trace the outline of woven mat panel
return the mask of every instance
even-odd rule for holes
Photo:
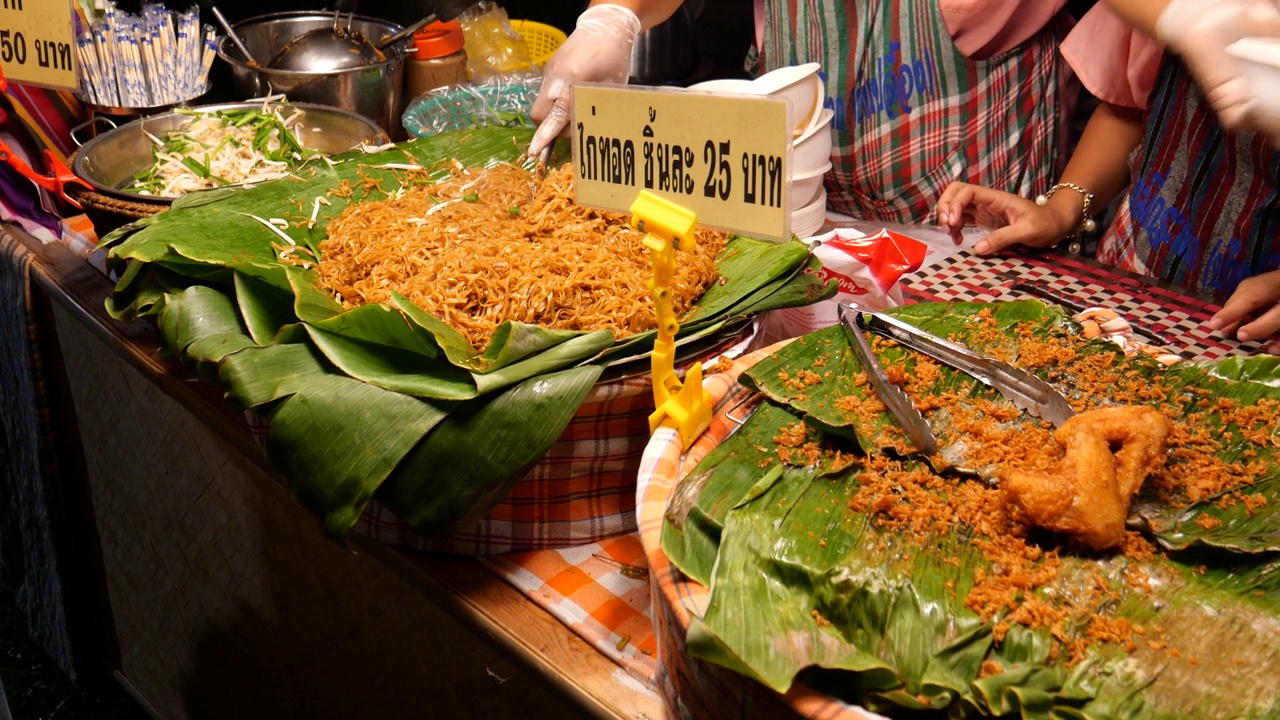
[[[72,648],[63,601],[63,590],[50,521],[50,501],[47,483],[57,476],[56,456],[47,437],[49,410],[41,378],[41,359],[35,351],[38,330],[31,317],[30,254],[14,237],[0,230],[0,417],[0,583],[12,592],[26,615],[31,633],[69,676],[75,677]]]
[[[58,328],[83,439],[124,675],[165,718],[515,717],[576,717],[575,712],[375,561],[347,551],[321,536],[318,525],[281,486],[59,309]]]

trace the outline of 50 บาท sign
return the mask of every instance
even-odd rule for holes
[[[73,64],[74,40],[72,0],[0,0],[0,68],[8,80],[64,89],[73,89],[77,87]]]
[[[641,189],[651,190],[697,213],[698,224],[763,237],[786,239],[789,229],[788,184],[791,143],[785,100],[739,95],[716,95],[678,90],[590,85],[579,85],[574,90],[573,155],[576,173],[576,202],[626,213]]]

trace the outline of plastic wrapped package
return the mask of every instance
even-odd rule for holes
[[[489,0],[483,0],[474,5],[457,18],[463,29],[468,60],[468,74],[473,82],[481,84],[496,76],[525,73],[536,69],[528,45],[522,35],[513,29],[505,10]]]
[[[541,87],[541,76],[534,73],[494,76],[487,83],[439,88],[422,94],[410,102],[402,118],[402,124],[411,137],[425,137],[442,132],[477,127],[495,126],[510,127],[534,127],[528,112]]]

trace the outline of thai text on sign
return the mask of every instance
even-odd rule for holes
[[[72,0],[0,0],[0,68],[7,80],[64,89],[75,89],[77,85],[73,64],[74,40]]]
[[[696,213],[699,225],[761,237],[784,239],[789,236],[788,184],[791,143],[785,100],[741,95],[717,95],[673,89],[627,88],[598,85],[580,85],[575,88],[572,141],[577,203],[626,213],[641,189],[653,191]]]

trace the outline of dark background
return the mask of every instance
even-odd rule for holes
[[[684,84],[719,77],[746,77],[742,63],[754,38],[752,0],[706,0],[701,3],[691,0],[685,4],[689,7],[700,6],[692,28],[692,49],[698,60],[689,77],[671,79],[672,84]],[[293,11],[334,11],[339,4],[342,9],[407,25],[435,9],[432,0],[286,0],[197,0],[203,23],[216,24],[210,6],[214,4],[231,23],[273,13]],[[497,0],[496,4],[505,9],[509,17],[532,20],[556,26],[568,34],[572,31],[578,15],[586,6],[586,0]],[[222,62],[215,62],[211,77],[215,90],[201,102],[232,100],[229,73]],[[118,7],[129,12],[137,12],[142,0],[119,0]],[[174,9],[190,7],[184,0],[168,0],[162,4]]]
[[[682,85],[713,78],[746,77],[743,62],[754,40],[752,0],[686,0],[685,7],[698,7],[692,30],[692,50],[698,61],[686,77],[670,78],[669,83]],[[198,0],[203,20],[211,25],[214,21],[210,6],[215,4],[231,23],[271,13],[302,10],[331,11],[337,8],[405,24],[416,21],[435,8],[433,0],[279,0]],[[495,0],[513,18],[528,19],[553,25],[568,33],[572,31],[578,14],[586,7],[586,0]],[[214,92],[204,101],[230,100],[229,75],[221,62],[216,62],[213,71]],[[1068,0],[1067,11],[1078,18],[1097,0]],[[143,0],[119,0],[121,9],[136,12]],[[176,8],[189,6],[179,0],[169,0],[168,6]],[[1045,0],[1024,0],[1030,2],[1041,2]]]

